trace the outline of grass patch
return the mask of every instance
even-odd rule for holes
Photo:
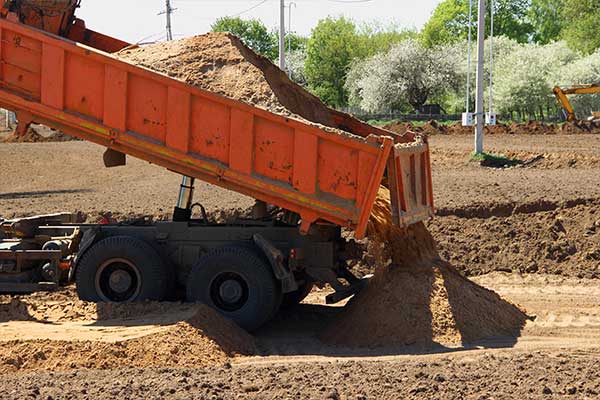
[[[507,157],[501,154],[485,153],[479,153],[471,152],[470,157],[471,161],[479,162],[481,166],[497,168],[505,168],[523,164],[522,161],[517,159]]]

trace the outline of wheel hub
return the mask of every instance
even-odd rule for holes
[[[224,272],[215,277],[210,286],[210,295],[213,302],[216,307],[221,310],[231,312],[241,309],[247,302],[249,294],[248,284],[243,277],[236,273],[230,272]]]
[[[124,293],[131,287],[133,279],[130,274],[123,270],[116,270],[110,274],[109,281],[109,285],[112,290],[118,293]]]
[[[141,289],[141,277],[139,271],[135,265],[129,261],[124,259],[111,259],[100,265],[96,273],[95,283],[97,292],[102,300],[108,302],[123,302],[134,301]]]
[[[220,296],[224,302],[232,304],[238,302],[242,298],[243,294],[243,289],[241,285],[238,281],[232,280],[227,280],[220,285],[219,292]]]

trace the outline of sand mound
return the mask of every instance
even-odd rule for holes
[[[176,302],[109,303],[97,303],[85,302],[78,299],[74,286],[70,286],[54,292],[39,292],[22,296],[0,296],[0,322],[11,321],[34,321],[58,323],[69,322],[93,322],[115,320],[122,320],[134,318],[138,319],[148,316],[168,315],[181,314],[181,311],[188,311],[196,305]],[[154,322],[158,318],[152,318]]]
[[[127,50],[115,55],[122,60],[160,72],[202,89],[253,105],[281,115],[295,117],[343,132],[357,133],[365,124],[350,116],[327,107],[316,97],[290,80],[286,74],[266,58],[254,52],[242,43],[240,39],[230,33],[210,33],[204,35]]]
[[[51,131],[46,128],[42,130],[50,131],[48,133],[43,135],[39,133],[35,127],[30,127],[27,131],[25,135],[19,136],[14,133],[8,135],[0,139],[0,143],[30,143],[53,142],[63,142],[77,140],[77,139],[71,136],[59,131]]]
[[[569,122],[561,124],[555,124],[536,121],[531,121],[524,123],[516,123],[506,124],[500,123],[495,126],[485,126],[484,133],[488,135],[515,134],[542,135],[569,134],[600,134],[600,121],[583,121]],[[423,133],[431,135],[473,135],[473,127],[465,127],[460,123],[445,125],[440,124],[435,121],[430,121],[421,126],[417,126],[406,122],[396,122],[386,125],[385,129],[402,134],[408,131]]]
[[[0,343],[0,373],[11,373],[30,370],[64,370],[85,368],[94,369],[110,369],[132,367],[140,368],[155,367],[195,367],[224,362],[231,357],[244,354],[253,354],[255,350],[254,339],[243,330],[205,305],[196,305],[197,310],[192,318],[168,327],[159,333],[149,335],[136,339],[112,343],[89,341],[59,341],[43,340],[25,341],[17,340]]]
[[[381,263],[392,260],[375,271],[375,275],[366,288],[349,303],[345,312],[321,335],[324,342],[337,345],[365,347],[387,347],[409,345],[431,346],[436,343],[449,346],[491,337],[518,335],[527,318],[523,311],[494,293],[477,285],[459,274],[452,266],[440,259],[433,239],[423,224],[417,224],[405,230],[400,229],[392,224],[388,189],[382,188],[377,199],[369,226],[369,235],[374,243],[371,247]]]

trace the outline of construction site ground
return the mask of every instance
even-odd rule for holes
[[[323,344],[317,336],[344,308],[323,305],[328,288],[316,290],[297,308],[284,312],[255,334],[253,346],[243,332],[230,331],[230,342],[215,340],[215,333],[192,318],[199,311],[188,305],[151,306],[143,314],[91,311],[77,302],[72,288],[55,294],[2,299],[0,311],[0,398],[257,398],[388,399],[405,398],[466,398],[479,399],[572,397],[584,399],[600,397],[600,372],[596,365],[600,355],[600,216],[600,135],[519,135],[486,136],[486,150],[520,160],[509,168],[485,168],[469,159],[473,137],[464,135],[438,135],[431,138],[437,217],[427,225],[439,245],[441,255],[477,283],[520,305],[531,318],[518,336],[493,338],[457,346],[408,346],[385,348],[348,348]],[[102,164],[103,149],[87,142],[65,142],[0,144],[3,179],[0,188],[0,216],[5,218],[61,211],[82,211],[93,220],[109,210],[120,219],[148,214],[167,218],[175,201],[180,178],[172,173],[132,158],[126,167],[106,170]],[[197,196],[210,213],[223,208],[245,210],[253,200],[199,182]],[[213,340],[192,342],[184,335],[191,325]],[[134,358],[146,342],[154,350],[141,361]],[[211,356],[191,356],[198,347]],[[101,343],[90,352],[82,343]],[[368,262],[355,268],[369,273]],[[222,322],[207,313],[216,327]],[[23,346],[34,348],[30,352],[18,351]]]

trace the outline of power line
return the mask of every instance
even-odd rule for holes
[[[236,17],[251,11],[259,7],[268,1],[269,0],[263,0],[261,1],[255,5],[245,10],[235,14],[231,15],[228,16],[230,17]]]

